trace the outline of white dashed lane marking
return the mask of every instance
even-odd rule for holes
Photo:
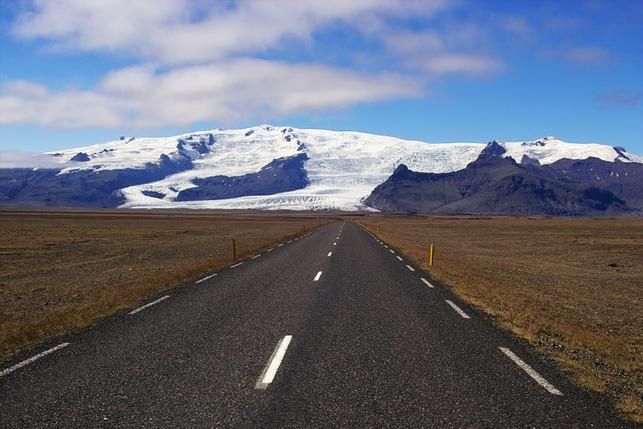
[[[218,274],[216,273],[215,273],[196,281],[195,284],[198,284],[203,282],[211,278],[212,278]]]
[[[556,388],[545,379],[536,371],[533,368],[523,361],[509,349],[504,347],[499,347],[499,349],[517,365],[522,369],[533,379],[550,393],[556,395],[563,395],[561,391]]]
[[[164,300],[170,297],[168,296],[170,295],[166,295],[158,299],[140,307],[128,313],[129,315],[133,315],[147,308],[159,303]]]
[[[470,318],[463,310],[459,308],[456,304],[449,300],[445,300],[445,302],[451,306],[460,316],[466,319],[470,319]]]
[[[320,278],[322,274],[322,271],[319,271],[314,278],[313,281],[319,281]]]
[[[63,348],[68,346],[70,344],[65,342],[38,354],[32,357],[18,363],[0,372],[0,378],[33,362],[43,357]]]
[[[287,335],[282,339],[281,339],[269,360],[267,365],[256,384],[255,388],[261,390],[265,390],[274,379],[288,347],[292,339],[292,335]]]
[[[421,281],[427,285],[428,287],[433,288],[435,287],[426,279],[425,278],[421,278]]]

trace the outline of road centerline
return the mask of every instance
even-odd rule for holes
[[[287,335],[281,339],[270,358],[267,365],[261,375],[254,388],[260,390],[265,390],[274,379],[288,347],[292,339],[292,335]]]
[[[319,271],[314,278],[313,281],[319,281],[320,278],[322,274],[322,271]]]

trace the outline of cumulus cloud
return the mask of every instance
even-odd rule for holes
[[[146,128],[168,126],[186,126],[198,122],[232,122],[258,116],[277,117],[295,113],[341,108],[356,104],[397,98],[422,96],[430,79],[453,74],[486,75],[503,70],[502,61],[474,50],[480,33],[478,26],[463,23],[447,32],[423,28],[412,32],[399,30],[401,21],[429,18],[458,4],[454,0],[239,0],[235,1],[191,0],[138,1],[124,0],[32,0],[32,8],[21,13],[10,29],[17,38],[40,40],[53,51],[88,51],[129,55],[138,64],[109,72],[92,88],[53,89],[28,81],[9,81],[0,88],[0,124],[31,124],[67,128],[92,127],[116,128],[127,126]],[[384,52],[375,53],[385,59],[366,71],[355,65],[355,53],[349,51],[349,60],[341,67],[320,63],[289,62],[257,58],[269,51],[273,54],[292,40],[309,43],[324,29],[338,24],[350,29],[370,43],[380,44]],[[512,26],[521,29],[519,21]]]
[[[51,91],[46,88],[29,82],[13,81],[4,86],[0,100],[0,123],[35,123],[52,127],[117,127],[126,126],[151,127],[173,125],[181,126],[201,121],[234,121],[249,115],[283,115],[305,111],[342,107],[356,103],[377,101],[392,98],[417,96],[423,89],[423,80],[395,74],[365,74],[345,69],[313,64],[296,64],[248,58],[242,58],[201,65],[187,66],[160,72],[151,66],[138,66],[121,69],[108,74],[94,89],[85,91],[75,90]]]
[[[445,0],[279,0],[275,1],[243,0],[232,2],[177,0],[149,1],[114,0],[34,0],[33,11],[22,15],[13,28],[13,34],[23,38],[44,38],[53,42],[56,48],[90,51],[113,51],[126,52],[150,60],[167,63],[207,62],[234,55],[262,52],[276,45],[287,37],[306,40],[316,31],[326,25],[339,21],[348,22],[358,28],[361,21],[369,21],[380,15],[401,17],[408,16],[427,16],[447,7],[452,2]]]

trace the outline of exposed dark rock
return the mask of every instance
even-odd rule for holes
[[[176,201],[213,200],[239,197],[250,195],[267,195],[304,188],[309,183],[303,163],[309,158],[306,154],[299,154],[289,157],[276,159],[265,166],[258,172],[235,177],[217,176],[192,180],[196,187],[183,190],[176,197]]]
[[[506,153],[506,149],[495,140],[493,140],[486,145],[479,155],[479,158],[492,157],[497,157],[501,156]]]
[[[141,191],[141,192],[143,195],[155,198],[161,199],[165,197],[167,195],[166,194],[154,191],[146,190]]]
[[[643,209],[643,164],[632,162],[611,162],[592,157],[582,160],[562,159],[543,167],[552,177],[566,182],[581,183],[588,187],[596,187],[608,190],[627,202],[630,206]]]
[[[490,156],[482,156],[462,170],[446,174],[419,173],[411,171],[404,165],[399,165],[388,180],[376,188],[365,201],[367,205],[385,211],[464,213],[500,213],[558,215],[589,215],[634,213],[643,207],[619,196],[610,190],[595,186],[587,182],[556,177],[560,173],[557,168],[541,167],[533,165],[519,165],[513,159]]]
[[[625,155],[626,150],[624,147],[620,146],[614,146],[613,148],[617,154],[617,161],[620,161],[625,160],[630,161],[630,159],[629,157]]]
[[[81,152],[79,152],[70,159],[70,161],[79,162],[85,162],[90,161],[90,157],[85,153]]]
[[[59,169],[0,169],[0,200],[4,204],[40,206],[79,207],[117,207],[125,201],[118,190],[126,187],[160,180],[167,176],[193,167],[190,160],[180,156],[173,158],[163,154],[157,163],[147,163],[144,168],[135,168],[115,170],[79,170],[61,174]]]
[[[254,134],[254,130],[250,130],[246,132],[245,135],[247,137],[253,134]]]
[[[520,162],[521,165],[525,165],[540,166],[540,162],[536,159],[532,158],[531,159],[528,155],[524,154]]]

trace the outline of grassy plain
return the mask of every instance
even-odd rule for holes
[[[0,361],[23,349],[50,337],[89,325],[97,319],[134,306],[144,297],[231,263],[231,239],[236,239],[237,256],[241,258],[273,244],[301,234],[328,220],[318,220],[314,215],[186,212],[136,212],[119,210],[98,212],[80,211],[8,211],[0,212]]]
[[[627,416],[637,422],[643,422],[643,306],[643,219],[501,218],[394,216],[369,216],[356,220],[383,240],[393,245],[430,272],[432,277],[452,288],[461,298],[495,318],[498,324],[525,338],[539,350],[553,359],[582,385],[610,396],[618,408]],[[428,267],[427,248],[430,243],[435,243],[434,267]]]
[[[464,300],[492,316],[498,324],[523,337],[554,360],[583,386],[609,395],[620,410],[636,422],[643,422],[643,309],[643,219],[566,219],[490,217],[367,216],[341,216],[358,222],[407,255],[439,281],[452,288]],[[137,305],[142,298],[231,263],[231,239],[235,237],[239,259],[331,220],[333,215],[265,213],[93,211],[3,211],[0,215],[0,361],[47,338],[92,324],[94,320]],[[434,267],[427,267],[427,244],[435,243]]]

